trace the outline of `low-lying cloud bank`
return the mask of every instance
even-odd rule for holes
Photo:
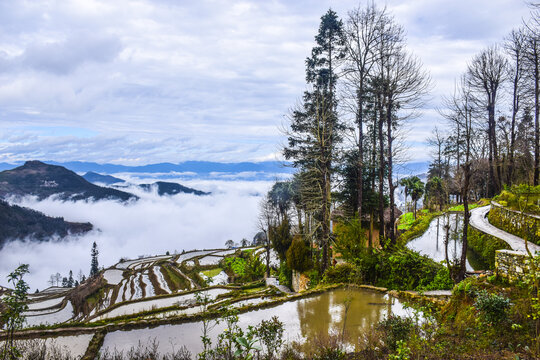
[[[108,267],[116,263],[121,257],[136,258],[142,255],[150,255],[194,249],[223,247],[226,240],[231,239],[238,242],[243,238],[251,240],[257,231],[258,205],[262,194],[267,192],[272,183],[264,181],[182,181],[183,185],[211,192],[210,196],[198,196],[187,194],[160,197],[155,193],[147,193],[136,187],[132,187],[127,190],[140,196],[140,200],[126,205],[115,201],[83,202],[64,202],[49,198],[42,202],[28,197],[22,200],[17,204],[41,211],[47,215],[64,217],[66,221],[85,222],[90,221],[96,229],[87,235],[40,243],[25,241],[16,241],[8,243],[0,252],[0,285],[7,285],[6,275],[21,263],[30,263],[30,273],[26,278],[33,290],[46,288],[51,274],[58,272],[66,277],[70,269],[76,276],[80,270],[88,276],[90,265],[90,250],[94,240],[98,245],[100,266]]]

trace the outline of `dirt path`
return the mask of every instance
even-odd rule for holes
[[[498,238],[508,243],[513,250],[522,252],[526,252],[525,244],[525,240],[502,230],[490,224],[487,218],[487,214],[492,206],[488,205],[489,206],[479,207],[471,210],[470,225],[474,228],[488,234]],[[540,252],[540,246],[536,245],[531,242],[528,242],[528,246],[531,253]]]

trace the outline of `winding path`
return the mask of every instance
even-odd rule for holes
[[[486,206],[480,207],[471,210],[470,225],[476,229],[505,241],[515,251],[526,252],[525,241],[521,238],[504,231],[490,224],[487,218],[487,214],[491,208],[491,204]],[[531,253],[540,252],[540,246],[536,245],[531,242],[528,242],[528,246]]]

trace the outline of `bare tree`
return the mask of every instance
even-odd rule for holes
[[[488,195],[492,196],[501,190],[501,165],[499,161],[499,156],[497,142],[495,117],[497,101],[499,96],[499,91],[502,84],[506,79],[508,62],[502,55],[497,46],[490,46],[474,57],[468,68],[467,75],[468,85],[474,93],[474,99],[478,106],[485,108],[487,111],[488,124],[487,129],[489,148],[488,156],[490,177]]]
[[[392,244],[396,243],[394,227],[395,217],[395,205],[394,192],[397,185],[394,183],[393,170],[394,150],[393,146],[396,134],[394,129],[400,126],[402,121],[416,115],[416,111],[422,106],[422,99],[428,91],[430,83],[430,77],[422,68],[421,62],[414,56],[408,53],[404,46],[404,31],[402,27],[394,23],[392,18],[387,18],[386,22],[382,24],[382,28],[379,37],[376,66],[378,90],[380,94],[379,111],[380,121],[384,121],[386,125],[386,170],[390,204],[389,237]]]
[[[534,112],[534,127],[535,131],[534,142],[534,170],[533,183],[535,186],[539,184],[540,149],[540,130],[539,126],[540,106],[540,21],[537,16],[540,16],[540,10],[536,9],[532,11],[532,20],[526,24],[526,45],[524,55],[525,62],[524,64],[527,75],[531,82],[532,88]]]
[[[358,150],[357,171],[357,212],[360,220],[362,217],[363,185],[364,151],[364,115],[367,98],[369,95],[369,86],[368,82],[371,75],[371,71],[376,61],[374,50],[379,39],[379,31],[386,17],[386,9],[378,10],[375,5],[376,4],[372,3],[363,8],[356,8],[349,12],[345,32],[345,40],[347,56],[347,63],[344,70],[345,74],[345,84],[350,90],[353,100],[353,108],[357,133],[357,146]]]
[[[512,185],[513,179],[513,174],[515,166],[515,156],[516,126],[517,116],[521,106],[523,89],[522,85],[524,65],[524,56],[526,44],[525,42],[526,38],[522,29],[513,30],[505,40],[504,48],[511,59],[511,64],[509,67],[509,75],[512,81],[512,113],[510,131],[509,167],[507,173],[507,183]]]
[[[54,279],[57,287],[58,287],[62,279],[62,277],[60,273],[57,273],[54,275]]]
[[[442,158],[445,144],[446,140],[446,136],[438,129],[440,128],[435,127],[432,132],[430,137],[427,140],[428,145],[434,148],[433,156],[435,157],[436,167],[434,171],[433,175],[443,179],[443,167]]]

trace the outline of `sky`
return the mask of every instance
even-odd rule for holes
[[[305,88],[304,62],[312,47],[321,16],[331,7],[344,19],[348,10],[366,2],[317,0],[249,0],[245,1],[203,0],[188,1],[148,0],[133,1],[121,0],[27,0],[16,1],[0,0],[0,163],[33,159],[63,161],[75,160],[134,165],[192,160],[220,161],[224,162],[280,160],[280,147],[286,142],[281,130],[287,123],[287,113],[299,100]],[[380,7],[386,6],[407,32],[409,49],[421,59],[433,79],[433,89],[421,116],[410,123],[407,140],[411,160],[427,160],[429,155],[424,142],[434,126],[442,121],[436,110],[442,95],[451,93],[456,79],[464,72],[468,61],[483,48],[498,41],[530,15],[527,3],[521,0],[391,0],[375,2]]]

